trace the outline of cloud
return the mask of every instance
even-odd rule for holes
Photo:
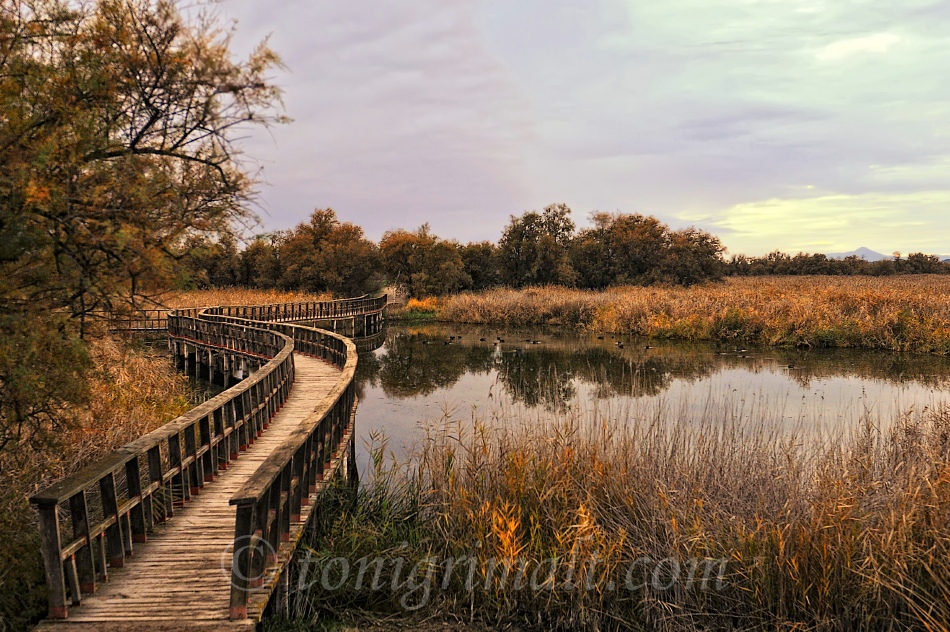
[[[842,59],[863,53],[885,54],[902,39],[893,33],[879,33],[863,37],[840,40],[827,45],[817,52],[814,56],[820,61],[827,62],[838,61]]]
[[[386,6],[364,0],[345,3],[298,4],[289,12],[270,10],[263,15],[255,2],[229,2],[227,7],[246,16],[240,22],[267,23],[273,30],[271,45],[283,55],[290,72],[277,78],[286,88],[285,100],[294,124],[272,130],[270,135],[254,134],[247,142],[247,153],[262,157],[270,185],[262,193],[267,227],[284,228],[303,220],[313,207],[333,206],[343,218],[362,224],[375,239],[388,229],[431,222],[436,233],[452,235],[452,217],[495,211],[498,232],[509,214],[521,210],[510,205],[524,197],[525,182],[518,177],[534,124],[526,112],[529,104],[503,68],[483,47],[470,3],[458,0]]]
[[[435,233],[464,240],[496,239],[510,215],[558,201],[572,205],[580,221],[593,209],[651,213],[672,224],[701,216],[705,227],[729,232],[727,245],[750,252],[797,248],[820,239],[847,218],[847,231],[835,237],[844,249],[873,242],[877,227],[861,220],[861,204],[885,226],[915,207],[930,225],[900,227],[900,241],[937,239],[942,220],[916,196],[948,188],[945,166],[950,164],[950,85],[941,78],[950,61],[950,8],[930,0],[875,0],[873,6],[817,0],[522,0],[420,0],[409,3],[326,3],[225,0],[221,10],[241,19],[235,44],[241,48],[271,32],[271,45],[283,55],[291,71],[279,75],[294,124],[248,138],[247,152],[262,159],[271,186],[262,192],[267,228],[285,228],[303,220],[314,206],[333,206],[343,218],[360,223],[374,239],[388,228],[431,222]],[[766,209],[792,231],[773,230],[769,221],[751,221],[751,209]],[[794,208],[805,208],[813,220],[802,224],[792,217]],[[903,243],[879,247],[910,249]]]

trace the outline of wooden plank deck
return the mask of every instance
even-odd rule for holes
[[[82,605],[71,607],[67,620],[44,620],[37,630],[66,629],[75,632],[90,630],[105,632],[142,630],[169,632],[181,630],[254,630],[277,577],[268,578],[265,589],[252,597],[248,621],[229,621],[229,606],[232,552],[235,524],[235,507],[228,504],[230,499],[268,456],[315,407],[339,381],[341,372],[330,364],[297,354],[295,358],[295,381],[288,400],[259,439],[202,489],[201,493],[175,512],[175,516],[150,535],[146,543],[137,545],[133,556],[123,568],[111,569],[109,582],[101,585],[95,595],[84,596]],[[300,536],[309,513],[305,511],[290,543],[279,552],[282,561],[292,554],[292,547]]]

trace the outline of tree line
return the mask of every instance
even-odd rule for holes
[[[693,228],[673,230],[653,217],[637,214],[593,213],[591,227],[577,231],[568,206],[555,203],[542,210],[511,217],[497,244],[487,241],[462,243],[437,237],[426,224],[415,230],[398,229],[386,232],[377,244],[366,238],[360,226],[340,221],[333,209],[315,209],[309,220],[292,229],[257,236],[241,250],[233,238],[192,237],[183,247],[180,282],[187,287],[236,286],[303,290],[348,295],[374,291],[387,284],[399,286],[416,298],[505,286],[518,288],[551,284],[593,289],[619,285],[664,283],[686,285],[721,279],[727,270],[722,243],[709,233]]]
[[[898,252],[894,253],[894,258],[877,261],[869,261],[854,255],[839,259],[830,258],[823,254],[798,253],[792,256],[777,250],[761,257],[748,257],[744,255],[736,255],[731,257],[728,263],[728,274],[735,276],[787,275],[831,275],[835,276],[858,275],[884,276],[903,274],[950,274],[950,262],[941,260],[938,256],[921,253],[913,253],[905,257]]]
[[[256,236],[241,250],[233,236],[215,240],[206,236],[193,236],[182,245],[180,283],[185,287],[235,286],[325,292],[351,297],[390,285],[404,289],[410,296],[422,298],[504,286],[514,288],[553,285],[601,290],[612,286],[664,284],[688,286],[722,279],[726,276],[943,274],[950,272],[950,263],[922,253],[873,262],[854,256],[834,260],[823,254],[787,254],[777,251],[756,258],[738,254],[726,259],[720,239],[696,227],[674,230],[651,215],[593,212],[590,226],[579,231],[572,220],[570,207],[556,203],[541,210],[510,217],[497,244],[487,241],[462,243],[437,237],[427,223],[415,230],[398,229],[386,232],[377,244],[366,238],[360,226],[340,221],[333,209],[319,209],[294,229]]]

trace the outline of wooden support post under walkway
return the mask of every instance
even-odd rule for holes
[[[96,594],[83,596],[81,607],[70,607],[67,620],[44,620],[37,630],[60,629],[105,632],[124,630],[253,630],[262,615],[271,591],[277,586],[276,578],[265,577],[263,587],[250,593],[248,619],[231,621],[229,609],[232,577],[232,553],[235,530],[235,507],[229,504],[230,499],[267,458],[299,425],[340,379],[340,370],[325,362],[297,354],[295,358],[295,380],[290,396],[259,438],[195,497],[176,511],[174,516],[148,536],[147,543],[136,545],[133,556],[120,568],[110,569],[108,583],[99,584]],[[297,521],[297,533],[291,532],[291,541],[280,545],[280,556],[288,560],[308,518],[312,500]],[[352,419],[342,443],[352,440]],[[338,471],[342,458],[331,464]]]

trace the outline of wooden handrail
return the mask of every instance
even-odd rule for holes
[[[108,579],[107,566],[121,567],[137,542],[143,542],[155,524],[173,516],[176,506],[185,503],[259,435],[289,395],[294,376],[293,351],[319,357],[341,368],[342,374],[336,386],[278,449],[274,451],[230,502],[238,506],[235,542],[260,530],[274,546],[287,534],[291,521],[339,451],[355,402],[356,347],[351,340],[331,332],[283,322],[290,320],[318,320],[373,314],[385,308],[387,296],[333,301],[182,309],[166,312],[169,346],[183,345],[203,354],[225,354],[258,369],[232,387],[159,428],[118,449],[104,459],[34,495],[30,500],[38,508],[51,617],[64,618],[67,614],[67,584],[73,605],[79,605],[83,593],[94,593],[96,582]],[[244,547],[245,560],[236,545],[235,573],[268,562]],[[232,616],[242,612],[233,607],[240,599],[232,585]],[[262,506],[276,498],[277,506],[269,507],[260,524]],[[267,520],[271,509],[276,510],[277,520]],[[241,526],[250,518],[251,532]],[[246,589],[243,593],[243,613],[247,602]],[[65,526],[71,532],[64,538]]]
[[[251,306],[223,306],[215,309],[223,310],[219,314],[239,317],[254,321],[279,322],[322,320],[367,315],[383,310],[387,304],[388,295],[373,298],[363,297],[330,301],[306,302],[296,302]]]
[[[285,322],[295,320],[319,320],[368,315],[379,312],[386,306],[388,299],[387,295],[371,298],[365,295],[361,297],[326,301],[295,302],[250,306],[227,306],[221,309],[229,310],[228,315],[247,314],[246,318],[258,321],[276,321]],[[109,322],[110,330],[128,332],[165,330],[169,309],[141,309],[125,314],[111,314],[107,312],[96,312],[92,315]]]
[[[341,376],[337,383],[314,409],[267,458],[230,500],[230,504],[237,506],[233,552],[230,614],[232,619],[247,618],[249,591],[259,587],[269,567],[278,563],[269,554],[278,550],[280,542],[289,540],[292,524],[300,519],[303,504],[317,489],[334,460],[340,459],[345,448],[344,441],[356,400],[354,380],[358,354],[355,343],[344,336],[306,326],[258,321],[255,325],[269,328],[293,339],[297,350],[323,350],[321,357],[341,368]],[[231,322],[239,318],[229,314],[227,308],[208,308],[203,317],[221,322]],[[270,311],[270,317],[280,317],[276,312]]]
[[[152,432],[116,450],[107,457],[31,497],[39,512],[43,555],[49,589],[50,617],[63,618],[67,615],[66,589],[68,583],[72,604],[79,605],[82,593],[94,593],[96,582],[108,579],[107,566],[122,567],[135,542],[143,542],[156,523],[174,515],[175,505],[185,503],[216,475],[217,471],[256,438],[289,395],[293,379],[293,340],[284,334],[243,324],[204,322],[194,310],[185,310],[185,314],[170,313],[168,323],[170,341],[181,341],[203,352],[226,353],[261,368],[233,387]],[[90,500],[97,497],[102,511],[94,516],[90,510]],[[70,526],[67,538],[63,539],[63,529]]]

